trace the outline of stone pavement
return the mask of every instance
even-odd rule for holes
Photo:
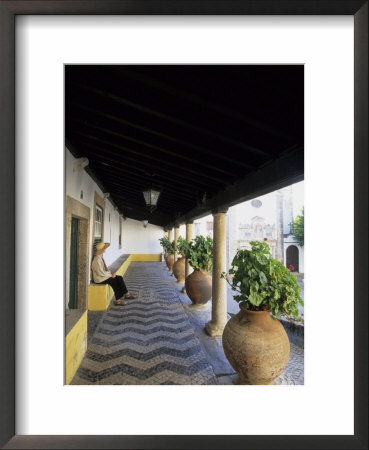
[[[112,384],[116,385],[141,384],[175,384],[179,385],[200,384],[240,384],[237,375],[224,356],[221,339],[207,336],[204,330],[205,323],[211,318],[211,300],[205,306],[193,306],[186,294],[181,293],[183,284],[177,283],[166,268],[165,263],[149,262],[133,262],[129,267],[124,277],[129,291],[137,295],[137,299],[127,300],[127,305],[122,307],[116,306],[112,302],[108,310],[103,312],[89,312],[88,321],[88,347],[87,352],[71,384]],[[285,371],[273,384],[304,384],[303,349],[291,344],[291,351],[289,363]]]

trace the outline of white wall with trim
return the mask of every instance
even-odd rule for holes
[[[123,253],[159,254],[162,253],[162,248],[158,240],[165,234],[162,228],[149,223],[145,229],[142,222],[130,219],[125,220],[123,223],[122,241],[123,249]]]
[[[111,202],[108,197],[105,201],[104,210],[103,241],[111,244],[104,257],[108,265],[110,264],[123,254],[132,253],[142,253],[146,254],[155,253],[161,253],[162,249],[158,240],[164,235],[163,228],[149,224],[144,228],[142,222],[130,219],[122,222],[122,247],[119,246],[119,232],[120,234],[119,214]],[[80,170],[76,170],[77,166],[77,160],[66,147],[65,154],[65,195],[69,196],[85,205],[89,207],[91,212],[90,223],[90,246],[89,265],[91,265],[92,256],[91,251],[93,239],[94,224],[93,222],[95,205],[94,202],[95,191],[100,197],[104,197],[104,193],[97,184],[88,174],[84,169]],[[69,261],[67,261],[66,268],[69,271]]]

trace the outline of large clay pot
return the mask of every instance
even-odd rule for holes
[[[194,270],[194,272],[187,276],[185,280],[185,286],[186,292],[188,296],[191,300],[193,304],[205,304],[211,298],[212,294],[212,277],[206,272],[202,272],[198,270]]]
[[[171,270],[174,264],[174,255],[172,254],[168,254],[165,260],[166,262],[166,264],[169,270]]]
[[[185,270],[186,258],[182,258],[184,257],[180,258],[174,263],[172,270],[174,275],[177,279],[178,282],[183,282],[185,279]]]
[[[241,308],[239,312],[229,320],[224,330],[222,339],[224,352],[231,365],[236,371],[240,377],[241,381],[247,384],[258,385],[265,385],[269,384],[285,370],[289,359],[290,346],[288,337],[283,327],[279,321],[271,316],[270,311],[250,311]]]

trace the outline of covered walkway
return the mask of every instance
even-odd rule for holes
[[[221,337],[230,313],[238,312],[230,306],[232,295],[220,273],[227,271],[227,232],[232,233],[228,208],[304,180],[304,65],[156,65],[71,65],[65,66],[65,119],[67,216],[66,225],[66,309],[101,310],[105,313],[88,313],[89,330],[86,337],[87,317],[85,313],[83,331],[76,331],[81,344],[71,348],[69,361],[83,364],[70,364],[77,372],[69,370],[73,384],[229,384],[237,382],[235,373],[224,357]],[[189,243],[197,233],[194,221],[213,215],[211,235],[213,239],[212,301],[202,307],[191,307],[189,299],[161,263],[133,263],[124,275],[128,288],[139,296],[126,307],[109,306],[109,295],[104,296],[104,305],[94,305],[85,288],[94,247],[100,241],[110,243],[108,265],[124,254],[142,255],[141,261],[155,261],[149,258],[162,252],[158,240],[165,235],[176,246],[181,225],[186,227],[186,239]],[[277,259],[283,262],[283,207],[281,197],[276,230],[278,237]],[[292,378],[288,375],[284,382],[302,384],[302,362]],[[303,360],[303,352],[292,347],[290,362],[297,353]]]
[[[181,293],[182,284],[176,283],[163,262],[133,262],[129,267],[124,277],[130,292],[136,295],[137,299],[127,301],[127,305],[123,307],[115,306],[113,301],[107,311],[99,312],[89,312],[89,331],[87,352],[71,384],[125,385],[140,384],[156,385],[223,384],[238,384],[237,376],[225,357],[222,348],[221,337],[209,337],[204,331],[205,325],[211,317],[211,300],[207,305],[200,307],[192,307],[187,295]],[[290,361],[285,371],[273,384],[303,384],[303,350],[291,343]]]

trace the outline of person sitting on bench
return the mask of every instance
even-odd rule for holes
[[[109,271],[102,255],[110,245],[110,243],[99,242],[96,246],[95,256],[92,262],[92,269],[93,279],[94,283],[99,284],[109,284],[112,288],[114,292],[115,298],[114,304],[117,305],[122,306],[126,304],[123,299],[132,299],[137,298],[129,293],[122,276],[118,275]]]

